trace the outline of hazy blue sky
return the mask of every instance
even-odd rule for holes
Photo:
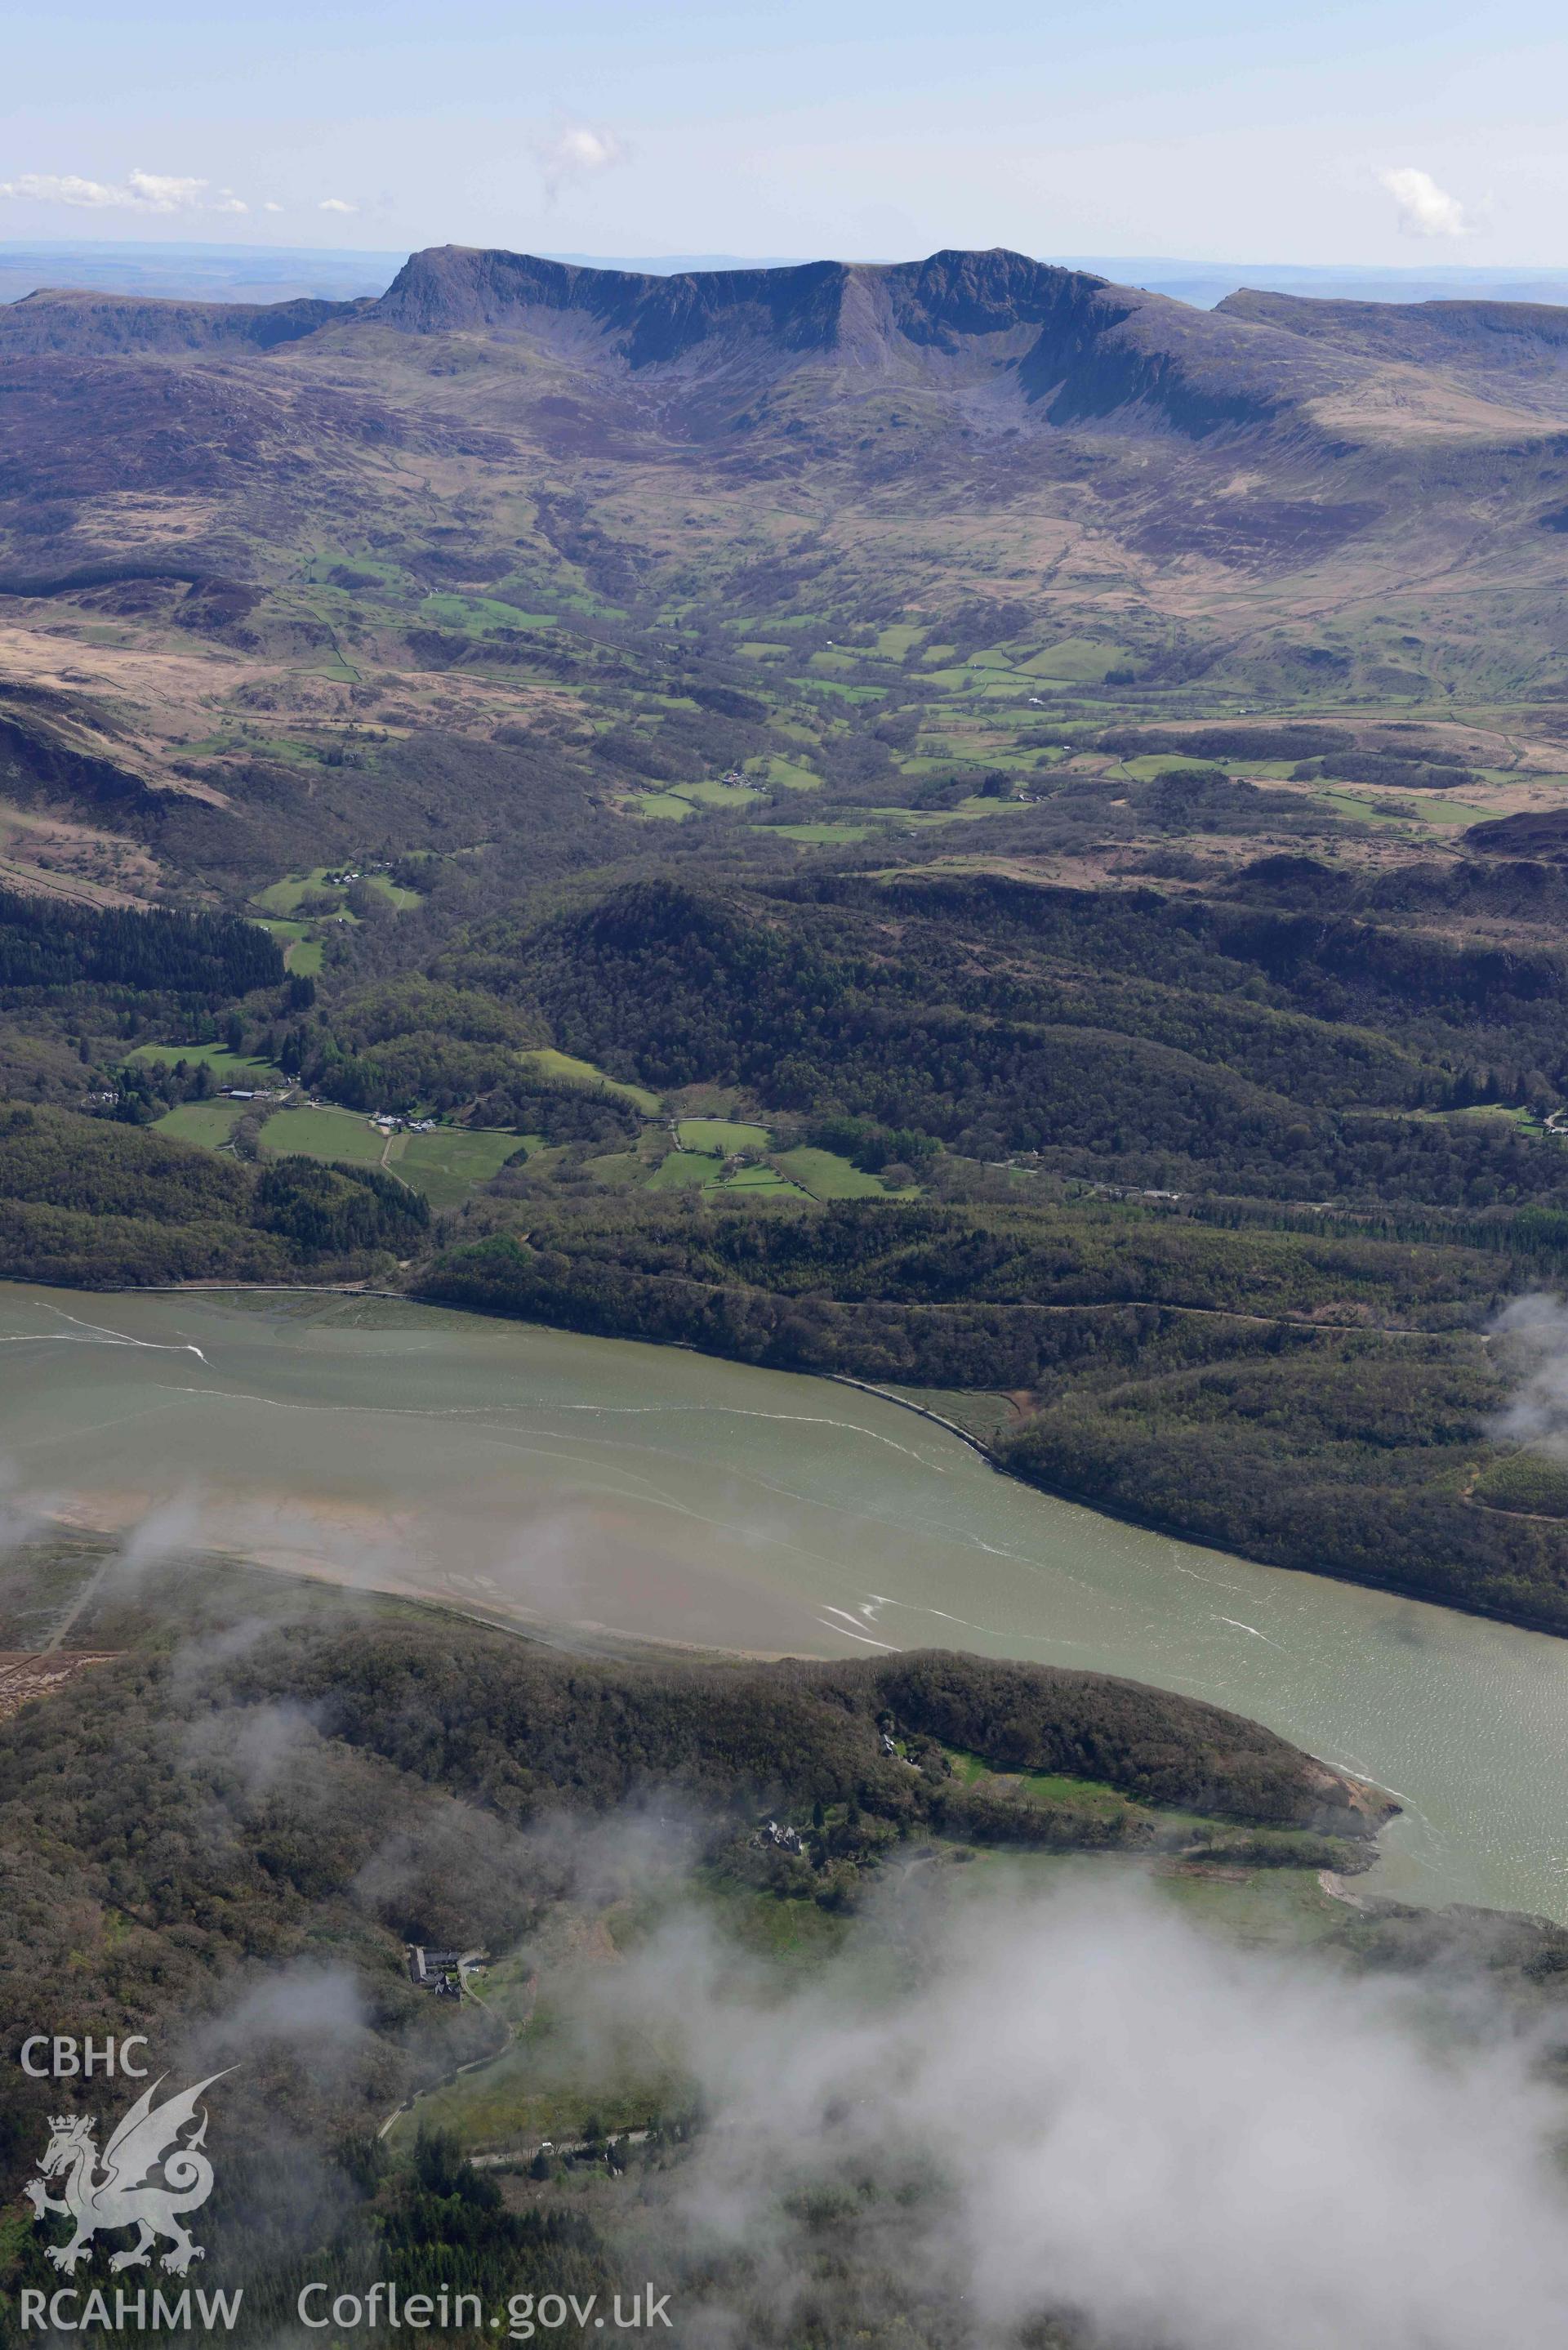
[[[1030,252],[1417,264],[1568,262],[1568,18],[1542,0],[1463,9],[1417,0],[1320,0],[1309,9],[1250,1],[992,0],[983,7],[934,0],[678,0],[670,7],[594,0],[548,7],[512,0],[274,0],[261,12],[182,0],[58,0],[10,16],[0,136],[0,239],[132,236],[403,248],[449,240],[609,254],[916,255],[941,244],[1007,244]]]

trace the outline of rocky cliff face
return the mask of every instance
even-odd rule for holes
[[[523,255],[449,246],[414,255],[368,317],[375,323],[418,335],[482,332],[572,351],[580,364],[632,372],[680,366],[691,376],[762,365],[776,375],[811,365],[849,368],[860,380],[996,387],[1053,423],[1072,423],[1137,406],[1147,420],[1192,433],[1266,421],[1286,404],[1339,386],[1349,371],[1343,361],[1270,326],[1220,320],[1167,299],[1005,251],[942,251],[922,261],[885,266],[824,262],[794,267],[652,276],[576,267]]]
[[[740,334],[765,337],[786,350],[826,349],[833,343],[850,268],[829,261],[784,269],[712,272],[655,276],[576,266],[501,251],[443,246],[413,255],[370,314],[375,321],[420,335],[480,329],[521,332],[552,318],[568,318],[600,332],[608,349],[635,368],[678,359],[706,340]]]

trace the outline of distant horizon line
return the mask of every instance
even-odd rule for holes
[[[0,258],[52,252],[134,255],[143,258],[210,255],[215,258],[357,263],[405,261],[416,254],[450,245],[467,250],[510,252],[576,266],[670,272],[704,268],[773,268],[807,266],[821,261],[845,261],[852,265],[884,266],[927,258],[937,251],[1028,250],[1024,246],[940,244],[909,254],[852,255],[833,251],[797,255],[712,254],[611,255],[547,250],[540,245],[476,243],[451,237],[428,244],[372,247],[220,242],[215,240],[131,239],[59,236],[0,239]],[[1048,266],[1089,269],[1149,267],[1204,275],[1258,269],[1275,274],[1392,278],[1556,277],[1568,275],[1568,263],[1449,263],[1240,260],[1166,254],[1032,253],[1028,256]]]

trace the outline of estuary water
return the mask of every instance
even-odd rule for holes
[[[1568,1918],[1568,1642],[1219,1554],[1103,1518],[1003,1478],[959,1439],[888,1400],[811,1378],[749,1369],[695,1355],[388,1301],[233,1293],[101,1295],[0,1284],[0,1490],[10,1510],[122,1533],[133,1555],[197,1545],[226,1549],[289,1571],[440,1599],[505,1622],[766,1653],[863,1656],[937,1645],[1118,1672],[1224,1704],[1392,1791],[1403,1804],[1368,1887],[1423,1901],[1471,1901]]]

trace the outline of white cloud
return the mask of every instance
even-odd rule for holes
[[[535,141],[535,151],[542,168],[547,202],[554,202],[563,184],[569,180],[592,175],[627,161],[628,151],[624,143],[609,130],[585,125],[566,126]]]
[[[1394,198],[1402,232],[1417,236],[1458,238],[1471,234],[1471,225],[1459,201],[1440,188],[1428,172],[1413,166],[1386,170],[1378,174],[1381,186]]]
[[[623,151],[613,134],[584,127],[565,130],[554,143],[553,153],[559,165],[564,168],[591,172],[608,167],[622,159]]]
[[[266,200],[261,207],[264,213],[270,214],[280,214],[286,208],[280,203],[272,200]]]
[[[129,174],[129,188],[131,202],[140,207],[164,213],[201,208],[205,201],[204,192],[209,183],[203,179],[146,172],[134,167]]]
[[[1234,1948],[1140,1894],[1080,1883],[1052,1897],[970,1895],[924,1918],[900,1895],[888,1940],[852,1936],[842,1959],[781,2000],[698,1919],[678,1918],[591,1985],[587,2045],[613,2081],[631,2049],[693,2076],[707,2124],[674,2189],[700,2253],[742,2250],[773,2313],[819,2277],[818,2210],[833,2211],[836,2257],[898,2267],[915,2290],[958,2303],[971,2350],[1002,2350],[1048,2314],[1074,2310],[1097,2344],[1204,2350],[1470,2350],[1480,2342],[1544,2350],[1560,2342],[1568,2277],[1560,2097],[1536,2067],[1544,2043],[1458,1974],[1400,1981]],[[909,1963],[894,1989],[888,1941]]]
[[[78,207],[89,208],[110,206],[130,201],[126,191],[115,189],[77,175],[41,175],[25,174],[13,181],[0,183],[0,194],[5,197],[61,203]]]
[[[352,214],[358,209],[355,203],[339,198],[334,197],[320,201],[317,209],[323,212],[339,214]]]
[[[1515,1385],[1506,1406],[1494,1419],[1490,1432],[1498,1439],[1535,1448],[1560,1462],[1568,1461],[1568,1302],[1550,1293],[1533,1292],[1512,1300],[1493,1321],[1489,1334],[1496,1343],[1499,1367],[1513,1375]]]
[[[210,204],[206,193],[210,183],[202,178],[149,172],[138,167],[131,169],[123,183],[104,183],[76,174],[24,174],[0,184],[0,196],[60,203],[82,209],[115,208],[165,214],[195,210],[244,211],[247,206],[225,189],[221,199]]]

